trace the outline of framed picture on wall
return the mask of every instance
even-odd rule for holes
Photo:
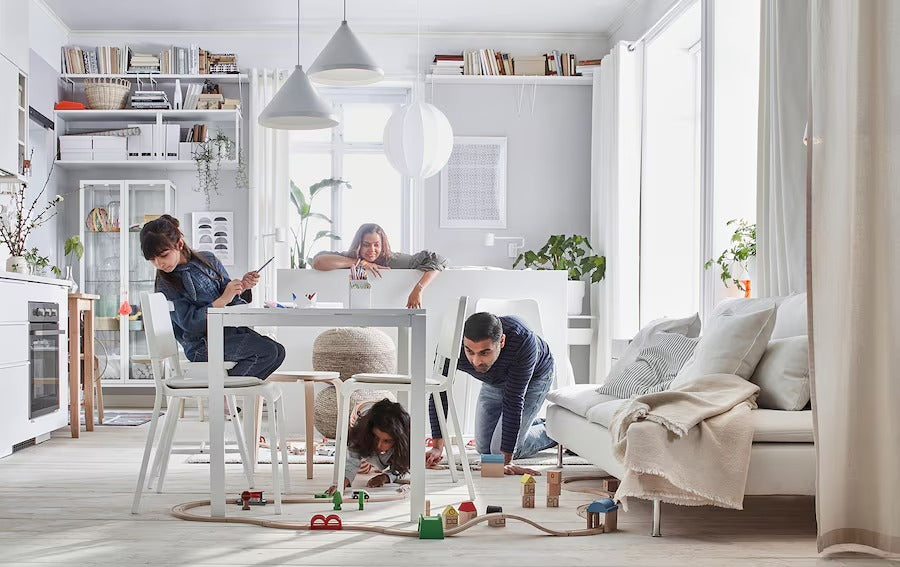
[[[191,213],[192,238],[190,244],[195,251],[212,251],[225,266],[234,266],[234,235],[233,212],[213,211]]]
[[[502,229],[506,228],[507,137],[455,137],[453,150],[447,164],[441,172],[440,185],[440,228],[489,228]]]

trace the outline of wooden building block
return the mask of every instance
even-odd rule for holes
[[[522,498],[522,506],[525,508],[534,508],[534,496],[533,494],[531,495],[523,495]]]
[[[602,479],[603,489],[604,490],[610,493],[615,493],[619,486],[620,481],[614,477],[606,477]]]
[[[548,486],[548,495],[551,496],[560,496],[561,492],[561,485],[557,484],[552,484]]]
[[[546,472],[547,478],[547,483],[551,485],[554,484],[561,484],[562,480],[562,471],[557,469],[558,470],[551,470]]]
[[[535,484],[531,483],[533,484],[522,484],[521,487],[521,493],[522,495],[531,494],[531,495],[535,494]]]
[[[604,517],[602,521],[604,528],[604,533],[613,532],[617,530],[617,509],[609,512],[605,513]]]
[[[548,495],[547,498],[547,507],[559,507],[559,496],[552,496]]]
[[[502,477],[505,475],[504,466],[502,463],[498,464],[494,463],[483,463],[481,466],[481,477]]]

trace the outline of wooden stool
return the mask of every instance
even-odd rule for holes
[[[315,382],[331,383],[339,393],[342,382],[338,372],[322,371],[279,371],[269,376],[266,381],[279,382],[295,382],[302,381],[304,385],[305,417],[305,429],[307,476],[308,480],[313,478],[314,442],[314,420]],[[259,424],[261,416],[258,411],[254,423],[256,444],[258,444],[259,434]],[[256,408],[260,407],[257,402]]]
[[[69,397],[71,437],[76,438],[80,437],[79,400],[79,390],[83,392],[85,412],[86,431],[93,431],[94,426],[93,419],[95,395],[98,403],[98,415],[101,425],[103,421],[102,385],[100,382],[99,365],[94,353],[94,305],[99,296],[87,294],[68,294],[69,375]],[[81,317],[84,313],[84,354],[81,353]]]

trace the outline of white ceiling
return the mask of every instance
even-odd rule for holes
[[[437,0],[347,0],[347,15],[351,26],[358,31],[375,32],[415,32],[417,1],[420,5],[422,33],[463,33],[468,32],[526,34],[537,33],[606,34],[618,26],[624,14],[636,0]],[[83,0],[43,0],[46,4],[72,32],[105,31],[265,31],[296,29],[296,0]],[[331,29],[339,22],[342,10],[342,0],[302,0],[303,30]]]

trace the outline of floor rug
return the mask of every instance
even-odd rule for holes
[[[94,424],[98,426],[100,425],[109,426],[138,426],[149,422],[152,417],[152,411],[105,410],[102,424],[98,421],[99,417],[95,414]],[[85,425],[84,415],[80,415],[80,424]],[[161,417],[166,412],[161,412]]]

